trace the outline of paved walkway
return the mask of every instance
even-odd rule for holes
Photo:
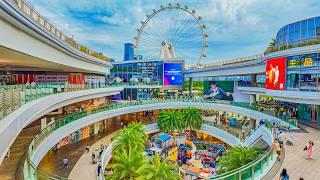
[[[93,137],[90,137],[86,139],[79,141],[75,143],[69,144],[61,147],[61,149],[57,151],[53,151],[51,150],[44,156],[39,165],[39,168],[44,171],[48,173],[57,175],[63,177],[68,177],[71,171],[77,162],[83,154],[85,152],[85,148],[87,144],[90,146],[99,141],[100,139],[105,137],[109,135],[117,130],[121,128],[120,122],[116,119],[112,119],[111,121],[108,121],[107,130],[102,134],[97,135]],[[66,156],[69,161],[69,167],[64,169],[63,166],[63,160]]]
[[[287,132],[286,135],[292,135],[294,140],[294,146],[285,146],[285,157],[281,167],[273,178],[274,180],[278,180],[280,174],[283,168],[286,168],[291,179],[298,179],[302,177],[306,180],[313,180],[320,179],[320,170],[319,172],[320,164],[320,130],[302,125],[299,127],[303,130],[297,131]],[[303,150],[307,144],[310,139],[314,142],[313,159],[305,159],[305,153]]]
[[[0,166],[0,179],[3,180],[14,180],[12,179],[18,180],[22,179],[22,170],[24,161],[26,157],[26,153],[30,143],[34,137],[40,130],[40,125],[37,125],[23,129],[14,142],[10,149],[10,154],[9,158],[5,158],[3,162]]]
[[[119,131],[116,131],[103,138],[98,141],[90,147],[90,151],[89,153],[85,152],[83,154],[74,166],[68,178],[70,179],[85,180],[95,179],[96,176],[97,178],[97,167],[98,163],[96,164],[91,164],[92,160],[91,158],[92,152],[95,152],[97,158],[99,158],[98,156],[100,149],[100,145],[101,143],[105,145],[105,149],[111,142],[111,138]]]

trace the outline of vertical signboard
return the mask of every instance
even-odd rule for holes
[[[163,81],[164,79],[164,85],[167,86],[173,87],[177,87],[179,88],[183,86],[183,63],[177,63],[165,62],[164,65],[164,76]]]
[[[276,58],[268,60],[267,59],[266,68],[266,89],[275,90],[283,90],[285,89],[286,71],[286,58],[284,57],[280,57],[282,58]]]

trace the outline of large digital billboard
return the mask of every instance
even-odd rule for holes
[[[164,66],[164,85],[182,86],[183,84],[183,64],[179,63],[165,63]]]
[[[286,58],[284,57],[280,57],[282,58],[276,58],[269,60],[267,60],[266,67],[266,89],[275,90],[284,90],[285,88],[286,70]]]

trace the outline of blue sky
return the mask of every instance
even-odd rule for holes
[[[145,19],[146,15],[151,13],[153,8],[158,8],[161,4],[176,3],[178,2],[191,8],[197,10],[197,14],[201,16],[203,23],[207,25],[206,31],[209,36],[207,42],[209,46],[207,49],[207,57],[201,63],[209,63],[221,60],[247,56],[257,54],[263,52],[272,38],[274,38],[277,32],[283,25],[310,17],[319,16],[320,0],[187,0],[174,1],[154,0],[51,0],[27,0],[30,4],[51,22],[68,34],[73,35],[76,40],[81,43],[86,45],[92,49],[102,52],[108,56],[114,58],[119,61],[123,59],[123,44],[126,42],[133,42],[133,38],[136,34],[136,30],[139,26],[141,20]],[[187,64],[194,64],[195,62],[189,58]]]

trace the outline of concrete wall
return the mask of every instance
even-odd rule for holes
[[[108,72],[111,65],[109,62],[103,61],[88,55],[76,49],[71,47],[65,42],[59,39],[32,20],[16,8],[14,3],[10,0],[0,1],[0,18],[1,16],[0,25],[0,45],[7,48],[26,54],[33,57],[42,59],[42,60],[85,70],[98,73],[104,74]]]

